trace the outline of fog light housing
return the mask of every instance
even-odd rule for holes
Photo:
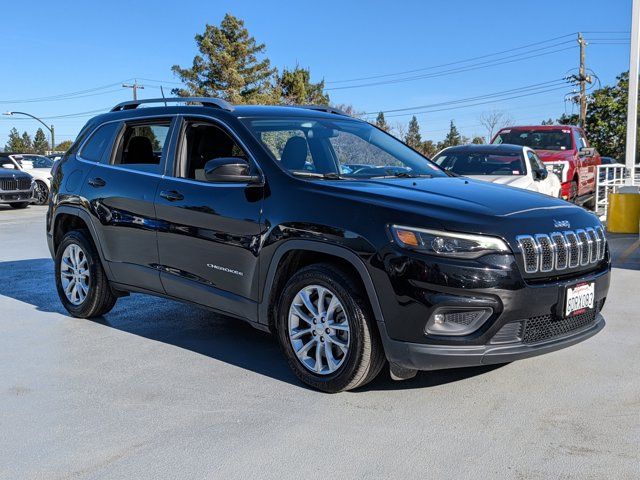
[[[434,311],[427,322],[425,329],[425,333],[429,335],[447,335],[460,336],[472,333],[480,328],[484,322],[493,314],[493,309],[489,307],[472,307],[468,308],[452,307],[442,307]]]

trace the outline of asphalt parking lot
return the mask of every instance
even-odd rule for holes
[[[53,282],[53,265],[46,246],[42,206],[19,211],[0,206],[0,479],[167,478],[397,478],[635,479],[640,477],[640,298],[640,252],[629,248],[637,237],[623,236],[610,240],[617,257],[610,293],[604,312],[608,323],[604,331],[583,343],[551,354],[502,366],[423,373],[411,381],[395,383],[385,374],[362,390],[330,396],[304,387],[289,370],[274,339],[242,323],[172,301],[136,295],[120,300],[114,310],[103,319],[92,321],[69,318],[58,301]]]

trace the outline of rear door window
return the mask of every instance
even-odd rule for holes
[[[160,164],[169,142],[170,120],[164,120],[132,124],[127,124],[120,136],[113,156],[110,163],[123,168],[159,174],[161,173]]]

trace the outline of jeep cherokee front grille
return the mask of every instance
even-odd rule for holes
[[[594,228],[579,229],[575,231],[555,232],[548,234],[522,235],[517,237],[517,242],[523,257],[524,268],[526,273],[532,273],[558,271],[591,265],[603,259],[606,251],[606,240],[602,227],[598,226]]]

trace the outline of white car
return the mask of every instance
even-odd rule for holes
[[[47,203],[52,180],[51,169],[54,162],[46,156],[34,154],[28,154],[6,153],[0,153],[0,168],[20,170],[30,174],[35,180],[35,184],[33,200],[34,204],[43,205]]]
[[[560,198],[561,194],[561,183],[557,175],[549,172],[534,150],[528,147],[506,144],[494,145],[470,144],[468,145],[449,147],[442,150],[433,158],[434,162],[444,169],[459,175],[490,182],[533,191]]]

